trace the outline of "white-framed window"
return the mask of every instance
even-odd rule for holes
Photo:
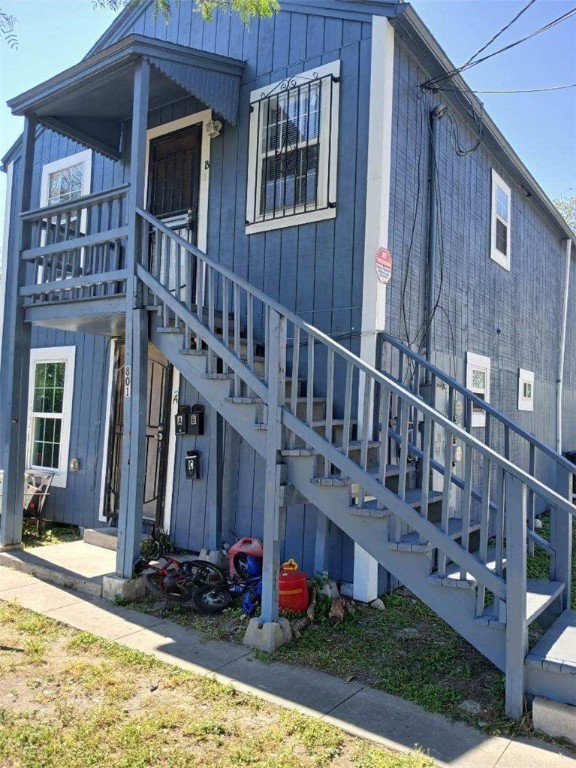
[[[76,348],[72,345],[63,347],[41,348],[31,350],[30,363],[28,422],[27,466],[31,469],[55,471],[53,486],[65,488],[67,480],[75,359]]]
[[[490,382],[491,362],[489,357],[470,352],[466,353],[466,387],[470,390],[478,397],[486,402],[490,402]],[[480,427],[485,426],[486,420],[486,415],[484,410],[478,405],[474,404],[472,410],[472,427]]]
[[[518,406],[518,410],[527,411],[534,411],[534,382],[535,376],[533,371],[520,368],[519,371]]]
[[[493,168],[492,171],[491,221],[491,258],[504,268],[510,271],[511,229],[511,189],[496,172]]]
[[[92,150],[85,150],[44,165],[42,169],[40,207],[65,203],[89,194],[91,189]]]
[[[337,168],[339,106],[340,61],[331,63],[253,91],[250,97],[250,119],[246,230],[246,234],[332,218],[336,215]]]

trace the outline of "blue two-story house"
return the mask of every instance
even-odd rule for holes
[[[9,226],[5,248],[0,430],[4,482],[0,546],[17,546],[22,538],[22,478],[26,467],[54,473],[47,513],[51,519],[88,528],[118,526],[117,574],[130,580],[144,521],[158,523],[183,549],[217,549],[234,532],[264,538],[263,622],[277,620],[277,577],[281,555],[294,556],[307,572],[326,571],[366,602],[400,581],[507,673],[507,712],[519,718],[526,691],[575,705],[573,659],[543,668],[528,646],[527,627],[536,617],[572,630],[576,617],[569,610],[573,466],[561,454],[576,447],[576,237],[458,75],[451,78],[455,88],[437,92],[427,83],[453,67],[410,5],[384,0],[284,0],[280,14],[244,27],[235,15],[219,13],[207,23],[184,2],[167,26],[147,2],[124,11],[80,63],[8,102],[14,114],[25,116],[24,134],[2,160],[9,179]],[[535,584],[526,578],[526,562],[536,547],[550,554],[550,579]],[[551,539],[541,537],[535,518],[544,511],[551,514]]]

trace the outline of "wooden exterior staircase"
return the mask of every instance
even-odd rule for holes
[[[74,304],[85,307],[83,315],[105,313],[125,321],[127,340],[140,327],[194,387],[266,461],[264,534],[266,555],[262,617],[269,622],[277,617],[277,573],[282,510],[294,497],[307,499],[493,662],[506,672],[507,712],[513,717],[521,717],[525,691],[576,705],[576,648],[565,650],[576,630],[576,613],[570,610],[571,536],[573,465],[390,337],[385,337],[389,357],[388,372],[380,372],[182,239],[141,207],[126,205],[126,187],[23,216],[33,238],[22,254],[25,278],[20,289],[28,322],[57,322],[58,316],[75,314]],[[527,579],[527,561],[536,548],[544,550],[550,558],[550,578],[539,582]],[[528,626],[539,617],[552,627],[529,653]],[[552,533],[549,541],[538,534],[536,514],[550,512]],[[471,429],[473,409],[483,409],[487,420],[482,439]],[[430,395],[440,383],[446,394],[445,413],[437,409]],[[133,262],[126,258],[124,239],[133,238]],[[136,374],[139,363],[137,345],[128,362]],[[440,441],[444,446],[440,456],[433,447]]]

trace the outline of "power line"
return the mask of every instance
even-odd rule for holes
[[[434,91],[443,92],[473,93],[478,94],[514,94],[525,93],[548,92],[572,88],[576,87],[576,83],[564,85],[529,89],[496,90],[484,90],[462,89],[453,87],[451,88],[446,88],[434,87]]]
[[[536,0],[530,0],[530,2],[505,26],[496,33],[490,40],[468,59],[468,61],[462,66],[466,67],[481,53],[485,50],[501,35],[506,31],[536,2]]]
[[[483,62],[517,46],[536,36],[573,17],[576,13],[576,6],[542,27],[526,36],[483,57],[470,62],[446,73],[441,74],[422,83],[420,87],[426,89],[435,90],[437,84],[449,79],[462,72],[474,67]]]

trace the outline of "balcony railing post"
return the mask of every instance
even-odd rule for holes
[[[31,324],[24,321],[24,303],[19,294],[19,288],[25,284],[25,277],[28,264],[20,259],[20,251],[29,246],[26,241],[30,226],[19,218],[12,235],[4,264],[6,285],[5,300],[4,333],[0,365],[0,434],[1,438],[0,453],[4,469],[3,495],[1,501],[0,548],[22,543],[22,527],[29,377],[29,364],[31,341]],[[32,175],[36,121],[26,117],[22,139],[22,150],[15,196],[16,211],[22,211],[30,208]]]
[[[133,564],[139,553],[144,493],[146,422],[148,322],[143,302],[142,289],[136,276],[137,263],[141,230],[138,226],[136,209],[144,206],[144,161],[145,157],[150,68],[149,63],[141,60],[137,63],[135,73],[130,167],[131,183],[128,198],[129,221],[126,260],[126,328],[125,353],[124,412],[118,546],[116,569],[118,575],[128,579],[132,576]]]

